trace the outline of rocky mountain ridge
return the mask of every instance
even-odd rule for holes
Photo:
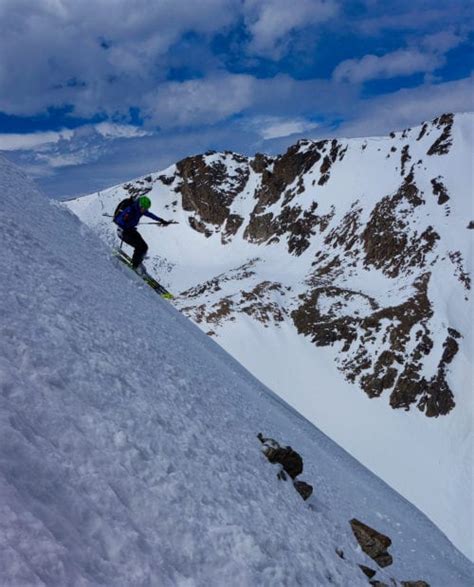
[[[450,195],[441,175],[429,178],[431,190],[427,193],[419,186],[418,177],[423,172],[425,157],[439,158],[450,153],[454,115],[446,114],[416,130],[393,134],[385,158],[392,159],[399,176],[398,190],[387,195],[383,191],[368,216],[362,197],[355,199],[348,210],[336,219],[336,202],[319,212],[318,189],[330,183],[349,149],[349,143],[336,140],[300,141],[279,158],[260,155],[250,158],[230,153],[209,153],[185,159],[177,164],[173,174],[159,176],[159,181],[170,186],[181,199],[182,210],[189,213],[188,226],[208,237],[219,233],[222,245],[226,245],[240,232],[241,238],[253,244],[269,246],[283,242],[289,255],[300,256],[311,248],[312,239],[316,234],[322,237],[323,246],[309,252],[304,292],[292,297],[283,283],[264,280],[250,290],[243,289],[207,303],[203,297],[208,291],[219,292],[221,279],[240,281],[249,274],[248,265],[182,292],[179,304],[199,324],[209,323],[211,332],[241,312],[256,320],[277,325],[286,315],[292,320],[298,332],[320,346],[343,343],[339,368],[350,381],[356,381],[370,398],[388,392],[391,407],[408,409],[414,404],[428,416],[446,415],[455,405],[454,394],[446,379],[446,371],[458,351],[461,335],[455,328],[445,327],[443,344],[435,349],[430,322],[434,312],[428,293],[432,270],[440,257],[451,260],[454,277],[461,281],[467,297],[471,285],[461,251],[445,251],[439,246],[440,236],[426,214],[426,201],[435,201],[440,210],[439,216],[450,217]],[[401,277],[410,280],[410,292],[396,305],[382,305],[376,298],[354,288],[335,285],[340,278],[351,274],[358,267],[380,271],[393,283]],[[252,173],[254,187],[249,215],[238,214],[235,205],[249,184]],[[436,357],[436,366],[429,375],[422,374],[424,358],[431,354]],[[423,146],[424,159],[411,154],[414,135]],[[352,314],[349,308],[357,301],[362,304],[365,314]],[[302,202],[299,197],[307,191],[314,187],[315,197]],[[321,300],[326,300],[327,310],[321,311]],[[361,142],[360,151],[367,149],[367,143]]]
[[[446,378],[446,372],[458,352],[462,334],[450,325],[444,326],[441,345],[433,341],[433,308],[428,291],[434,267],[442,261],[452,265],[451,276],[460,282],[466,299],[472,286],[462,251],[444,248],[435,223],[450,216],[450,194],[443,175],[429,176],[426,159],[441,159],[449,155],[453,140],[454,114],[445,114],[418,128],[392,134],[377,150],[390,164],[392,175],[398,175],[396,189],[388,193],[382,188],[376,201],[366,203],[354,183],[349,209],[337,211],[338,201],[326,202],[324,197],[350,149],[365,152],[369,141],[301,140],[277,158],[259,154],[252,158],[229,152],[220,154],[213,152],[186,158],[162,174],[147,177],[125,185],[124,190],[131,194],[166,189],[175,197],[164,207],[175,214],[180,210],[186,213],[187,226],[208,238],[219,236],[223,247],[238,238],[260,248],[283,244],[288,255],[298,257],[305,255],[307,265],[303,281],[303,291],[292,292],[291,284],[265,279],[250,289],[240,287],[249,277],[258,275],[257,263],[251,260],[183,291],[178,302],[183,311],[214,335],[225,322],[242,313],[267,325],[290,319],[299,334],[307,337],[318,346],[342,344],[338,367],[349,381],[356,382],[370,398],[387,393],[391,407],[409,409],[414,404],[429,417],[447,414],[455,405],[454,394]],[[351,276],[359,270],[381,272],[387,279],[387,285],[396,287],[402,281],[403,294],[397,304],[387,304],[351,285]],[[231,293],[220,296],[222,280],[236,285]],[[428,355],[436,362],[428,374],[422,369]],[[430,216],[434,203],[437,208],[437,219]],[[212,301],[207,300],[209,292],[214,294]],[[466,218],[466,230],[472,219]]]

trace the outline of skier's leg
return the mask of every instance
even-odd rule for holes
[[[148,246],[140,234],[136,232],[137,242],[132,260],[132,264],[134,268],[137,268],[142,262],[148,250]]]
[[[148,250],[148,246],[136,229],[128,229],[123,231],[123,240],[135,249],[133,254],[132,261],[133,268],[137,268],[143,260]]]

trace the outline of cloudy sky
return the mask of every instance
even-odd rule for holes
[[[185,0],[0,0],[0,151],[35,176],[45,192],[58,198],[87,193],[163,168],[188,155],[211,150],[232,150],[251,155],[257,152],[278,153],[300,138],[380,135],[420,123],[443,112],[473,110],[473,59],[474,31],[472,0]]]

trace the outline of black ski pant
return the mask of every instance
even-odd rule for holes
[[[132,261],[133,268],[137,268],[143,260],[147,252],[148,248],[147,244],[142,237],[134,227],[129,229],[122,229],[122,233],[121,236],[123,241],[133,247],[134,251]]]

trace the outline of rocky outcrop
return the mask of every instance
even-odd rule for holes
[[[415,230],[407,230],[409,221],[415,208],[425,203],[413,179],[413,175],[409,174],[395,195],[385,197],[376,205],[362,234],[366,266],[372,266],[382,271],[391,278],[397,277],[400,273],[416,267],[417,269],[425,267],[427,255],[432,251],[440,237],[430,225],[421,233]]]
[[[436,141],[431,146],[427,151],[427,155],[443,155],[449,152],[449,150],[452,144],[452,136],[451,132],[454,121],[454,115],[450,112],[449,114],[445,114],[435,119],[433,123],[438,129],[442,129],[442,133]]]
[[[235,198],[243,189],[249,177],[249,167],[247,158],[234,154],[228,155],[236,165],[231,175],[224,161],[227,159],[223,157],[201,155],[187,158],[177,163],[177,170],[181,179],[176,189],[182,195],[182,207],[184,211],[194,212],[198,221],[218,227],[222,226],[228,219],[230,212],[230,206]],[[231,226],[227,226],[227,231],[232,230]]]
[[[327,214],[322,215],[316,214],[317,202],[312,202],[307,210],[298,205],[291,205],[292,200],[305,191],[305,177],[323,157],[319,170],[320,178],[317,185],[324,185],[329,179],[331,166],[338,160],[342,160],[347,149],[335,140],[317,142],[301,141],[291,148],[282,156],[273,161],[271,168],[262,170],[261,184],[255,195],[257,202],[250,216],[249,222],[244,233],[244,238],[255,244],[271,242],[286,237],[289,254],[301,255],[310,245],[310,239],[319,231],[324,231],[332,216]],[[281,207],[277,215],[266,210],[281,200]]]
[[[433,190],[433,194],[439,199],[437,201],[438,205],[442,205],[448,202],[450,198],[449,197],[448,192],[446,187],[441,180],[443,178],[439,177],[431,180]]]
[[[293,480],[293,484],[296,490],[305,501],[313,494],[313,487],[309,484],[303,481],[295,479],[303,472],[303,460],[301,456],[289,446],[283,447],[276,441],[270,438],[265,438],[260,432],[257,436],[263,446],[262,451],[271,464],[278,464],[282,467],[276,477],[282,480],[286,480],[286,474]]]
[[[277,475],[277,479],[286,481],[288,477],[292,479],[294,487],[305,501],[313,494],[313,487],[306,482],[296,479],[303,471],[303,458],[290,446],[282,446],[274,439],[265,437],[260,433],[256,436],[262,444],[262,451],[270,463],[281,465]],[[350,521],[351,529],[362,551],[374,561],[380,568],[384,569],[393,563],[393,557],[388,551],[392,543],[392,539],[357,519],[353,517]],[[361,562],[357,565],[367,578],[369,583],[380,587],[387,584],[375,578],[378,571]],[[393,587],[430,587],[425,581],[398,581],[392,578],[389,583]],[[345,555],[342,549],[336,547],[336,554],[345,561]],[[312,510],[311,504],[308,511]]]
[[[306,500],[312,495],[313,491],[313,487],[309,484],[304,481],[299,480],[295,480],[293,484],[296,490],[301,496],[304,500]]]
[[[241,289],[239,293],[224,295],[218,299],[206,304],[192,305],[183,305],[182,310],[189,315],[199,324],[205,322],[213,326],[220,326],[225,320],[235,320],[236,313],[246,314],[267,327],[271,324],[276,325],[283,322],[287,314],[283,303],[278,301],[286,296],[291,288],[284,288],[281,283],[263,281],[256,284],[250,289]],[[211,280],[185,291],[180,294],[183,300],[192,300],[206,294],[218,293],[231,282],[239,282],[255,275],[255,266],[260,259],[256,258],[243,265],[224,274],[219,275]]]
[[[317,346],[327,346],[339,342],[343,343],[342,351],[351,353],[340,361],[340,368],[350,382],[358,381],[369,397],[379,397],[384,390],[391,389],[390,404],[393,408],[407,408],[414,403],[430,417],[448,413],[454,406],[453,394],[446,380],[446,367],[459,350],[452,334],[448,334],[445,345],[451,352],[444,351],[439,361],[437,374],[429,381],[419,375],[424,358],[434,348],[427,321],[433,316],[427,292],[430,275],[426,274],[414,283],[414,294],[405,302],[397,306],[379,308],[375,300],[356,292],[329,286],[316,288],[302,297],[303,303],[290,314],[299,332],[310,337]],[[355,300],[366,316],[359,316],[344,312],[344,308],[353,306]],[[412,350],[406,351],[407,343],[413,338],[417,341]],[[375,349],[371,343],[377,340]],[[321,304],[321,298],[326,302]]]
[[[387,567],[393,563],[393,559],[387,550],[392,544],[391,539],[356,519],[354,517],[350,522],[354,534],[363,551],[376,562],[379,567]]]

